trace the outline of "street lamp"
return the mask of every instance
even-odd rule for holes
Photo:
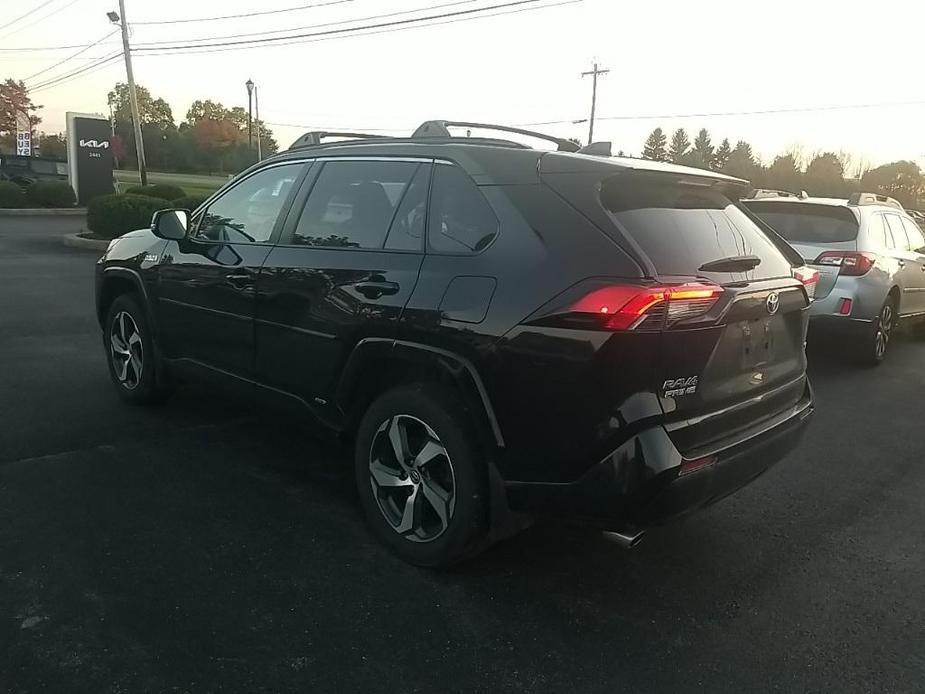
[[[252,106],[254,83],[250,78],[245,84],[248,95],[248,142],[249,148],[253,148],[252,131]]]

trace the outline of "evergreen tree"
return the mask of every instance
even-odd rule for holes
[[[666,141],[666,137],[661,128],[656,128],[648,137],[645,142],[642,154],[643,159],[659,161],[667,161]]]
[[[713,168],[714,162],[714,150],[709,133],[705,128],[702,128],[695,139],[693,145],[693,165],[700,168],[709,169]]]
[[[731,146],[728,138],[724,138],[719,148],[716,149],[713,156],[713,168],[718,171],[723,171],[731,153]]]
[[[690,147],[690,141],[686,132],[683,128],[679,128],[672,136],[668,152],[669,160],[675,163],[682,163],[682,160],[687,153]]]

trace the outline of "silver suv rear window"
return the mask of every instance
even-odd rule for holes
[[[745,206],[786,240],[796,243],[823,244],[852,241],[856,240],[859,228],[858,220],[851,210],[843,206],[777,202],[745,201]]]

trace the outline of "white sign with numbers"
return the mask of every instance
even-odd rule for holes
[[[22,156],[32,156],[31,132],[25,132],[19,131],[16,136],[16,154]]]

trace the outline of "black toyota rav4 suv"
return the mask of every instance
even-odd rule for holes
[[[193,212],[170,210],[156,213],[150,229],[131,232],[112,242],[96,269],[97,310],[112,379],[124,399],[142,404],[160,400],[178,376],[192,373],[241,389],[246,397],[289,405],[353,443],[358,494],[372,530],[408,562],[433,566],[456,562],[541,515],[563,516],[595,524],[630,545],[646,527],[714,502],[754,479],[795,446],[814,408],[804,351],[809,296],[782,243],[737,204],[748,183],[708,171],[609,156],[599,144],[578,152],[575,144],[551,137],[559,151],[544,151],[501,139],[452,137],[446,121],[429,121],[408,138],[362,138],[322,143],[325,133],[307,133],[288,150],[241,173]]]

